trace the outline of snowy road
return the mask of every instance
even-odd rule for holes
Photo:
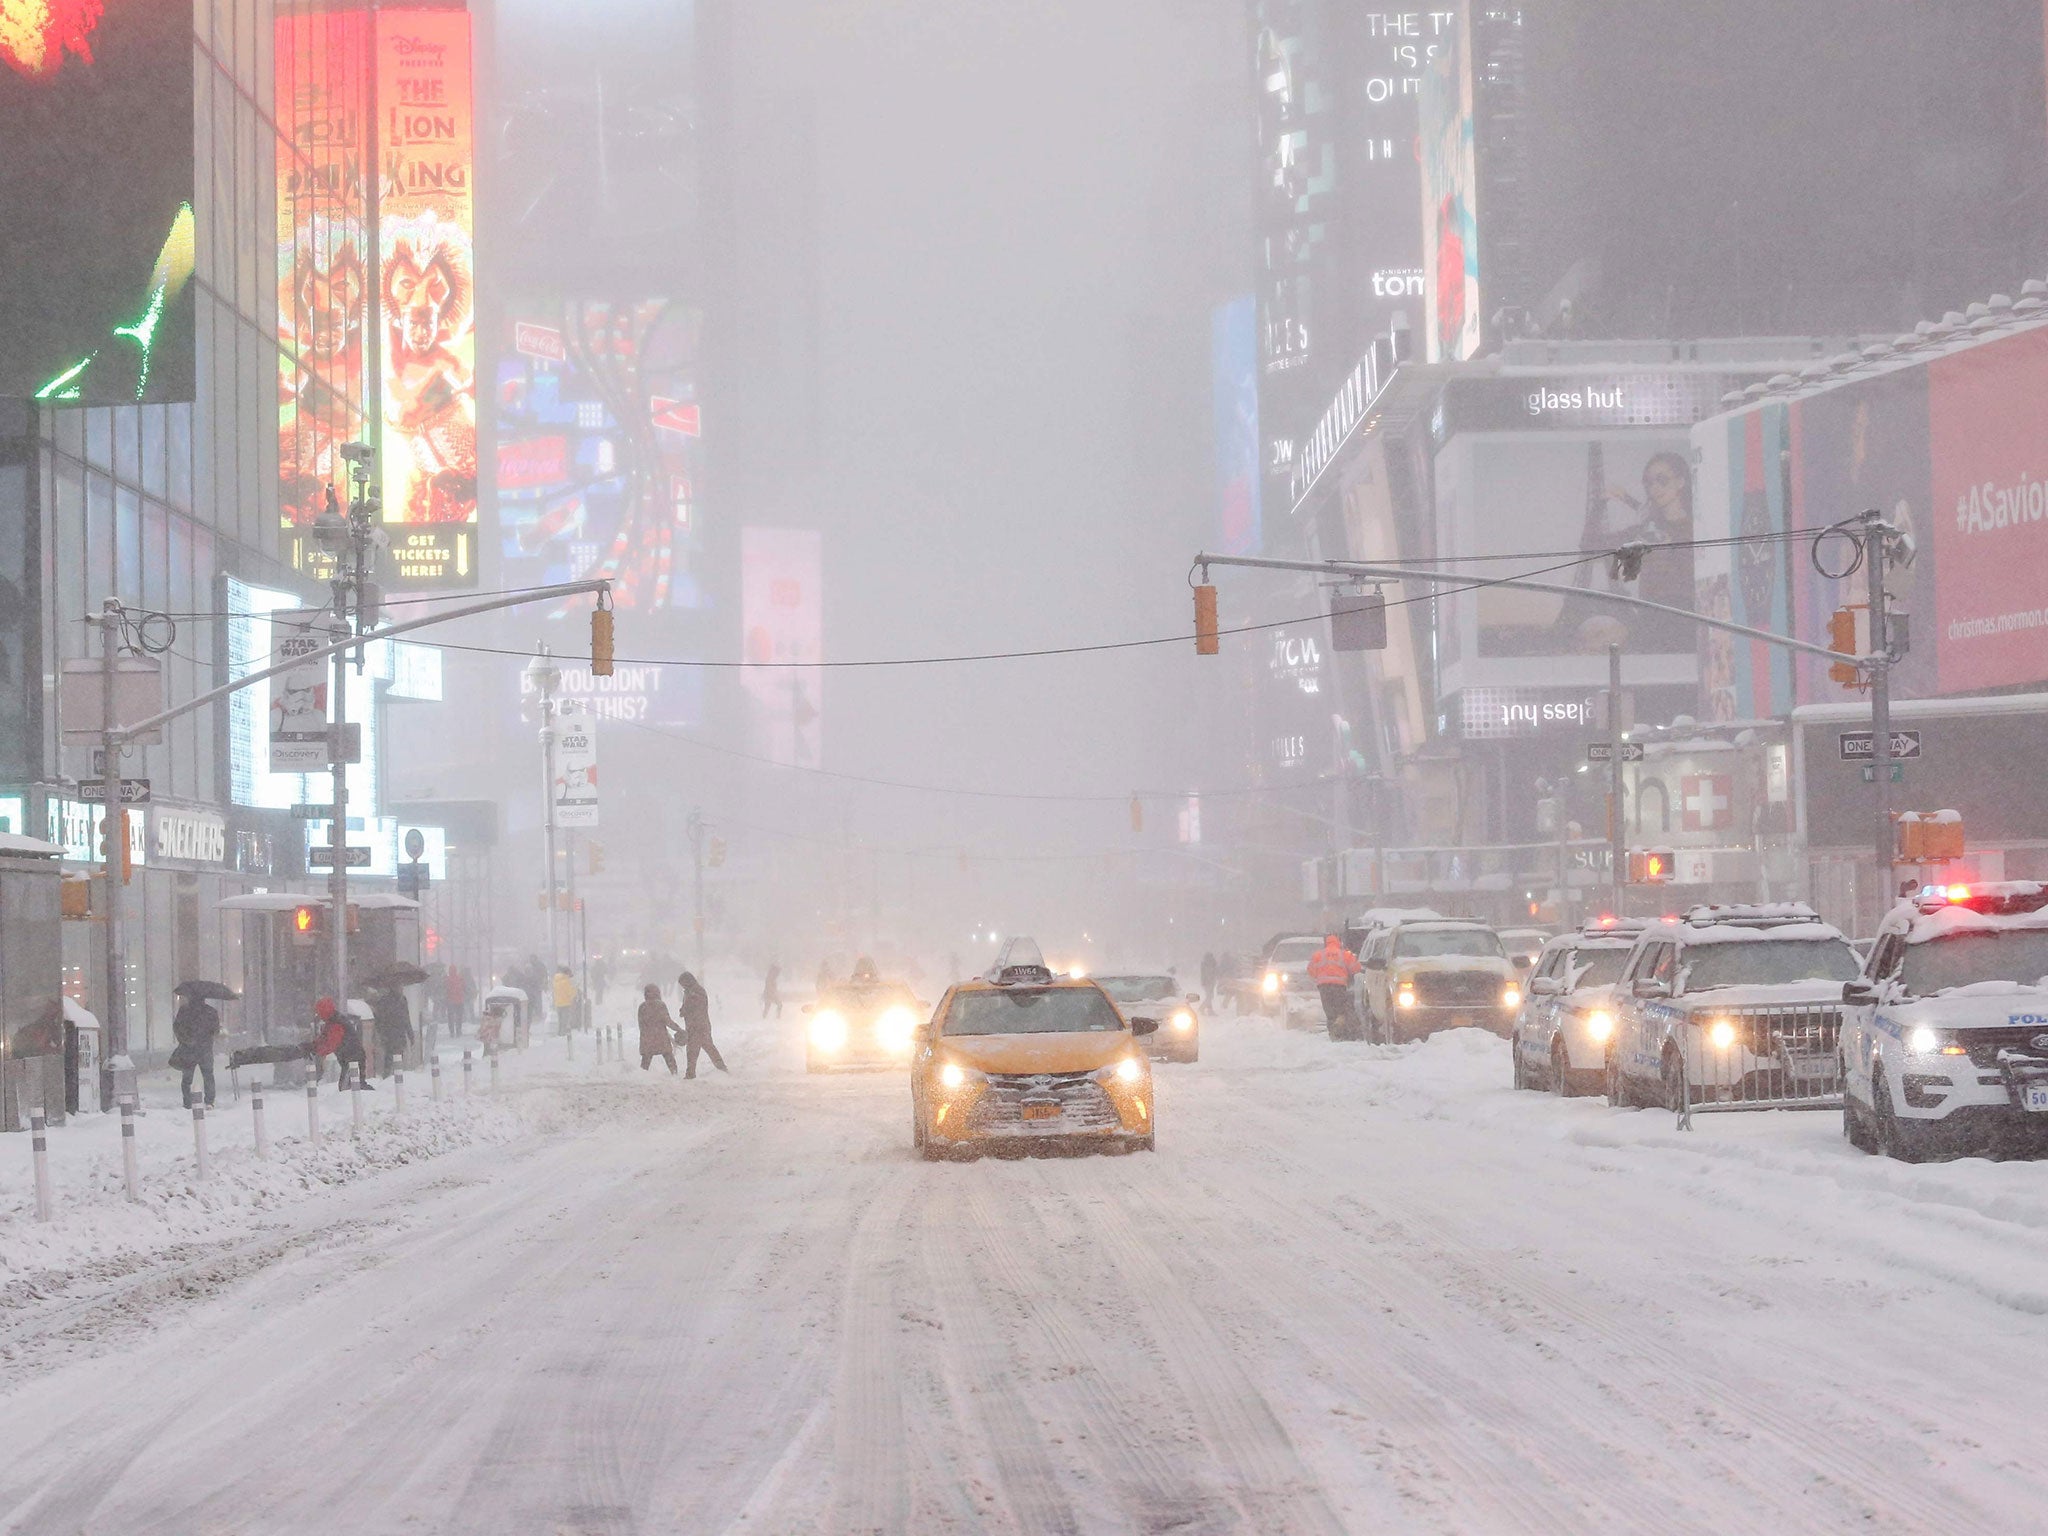
[[[909,1156],[906,1093],[894,1077],[808,1079],[795,1069],[794,1028],[728,1031],[744,1076],[686,1085],[640,1078],[574,1090],[617,1099],[618,1121],[594,1132],[461,1152],[373,1203],[358,1186],[335,1230],[202,1298],[162,1302],[154,1323],[11,1366],[0,1380],[0,1531],[31,1533],[612,1533],[695,1532],[1988,1531],[2048,1526],[2048,1165],[1893,1167],[1848,1152],[1828,1116],[1723,1118],[1681,1137],[1664,1117],[1509,1093],[1501,1043],[1467,1034],[1397,1056],[1216,1019],[1199,1066],[1162,1069],[1157,1155],[925,1165]]]

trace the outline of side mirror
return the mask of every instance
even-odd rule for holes
[[[1528,991],[1533,997],[1553,997],[1559,995],[1562,989],[1557,978],[1546,976],[1533,977],[1528,984]]]
[[[1156,1033],[1160,1027],[1159,1020],[1146,1017],[1137,1017],[1130,1020],[1131,1031],[1134,1037],[1141,1037]]]
[[[1845,1004],[1856,1005],[1865,1005],[1874,1004],[1877,999],[1877,988],[1875,984],[1862,979],[1844,983],[1842,991],[1842,1000]]]
[[[1639,999],[1651,999],[1668,998],[1671,994],[1669,982],[1659,978],[1639,977],[1632,983],[1632,994]]]

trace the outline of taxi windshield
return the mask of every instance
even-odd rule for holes
[[[1490,929],[1469,928],[1465,929],[1420,929],[1403,931],[1397,936],[1394,953],[1397,958],[1460,956],[1505,958],[1499,939]]]
[[[1925,997],[1978,982],[2008,982],[2030,987],[2048,985],[2048,929],[2011,929],[1985,932],[1962,932],[1907,946],[1900,970],[1901,982],[1909,995]]]
[[[1858,955],[1844,938],[1759,940],[1697,945],[1688,950],[1684,987],[1688,993],[1729,986],[1785,984],[1809,980],[1849,981],[1861,974]]]
[[[1595,949],[1581,948],[1574,952],[1569,963],[1571,988],[1578,988],[1611,985],[1619,980],[1630,952],[1628,947],[1617,946]]]
[[[1120,1018],[1106,996],[1095,985],[1063,988],[1027,988],[966,991],[955,995],[941,1032],[948,1036],[1022,1034],[1056,1032],[1111,1032],[1123,1028]]]
[[[1172,977],[1164,975],[1097,976],[1097,983],[1117,1002],[1133,1002],[1173,997],[1176,993],[1176,985]]]

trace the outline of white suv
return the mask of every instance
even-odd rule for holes
[[[1845,937],[1801,903],[1693,907],[1684,917],[1650,922],[1639,936],[1616,990],[1616,1028],[1607,1059],[1608,1097],[1615,1105],[1664,1105],[1676,1110],[1783,1106],[1834,1107],[1839,1093],[1838,1050],[1843,985],[1860,972],[1860,959]]]
[[[2023,1143],[2035,1151],[2048,1150],[2048,886],[2033,882],[2000,882],[1955,888],[1902,904],[1882,922],[1862,978],[1844,988],[1845,1015],[1842,1045],[1844,1134],[1858,1147],[1908,1161]]]
[[[1550,1090],[1560,1096],[1599,1092],[1603,1083],[1607,1046],[1616,1025],[1613,993],[1643,923],[1610,918],[1548,941],[1537,955],[1511,1035],[1514,1087]]]

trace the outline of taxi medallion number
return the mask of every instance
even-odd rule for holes
[[[1026,1121],[1057,1119],[1061,1112],[1061,1106],[1056,1103],[1026,1103],[1021,1108],[1021,1118]],[[2048,1104],[2044,1104],[2043,1108],[2048,1108]]]

